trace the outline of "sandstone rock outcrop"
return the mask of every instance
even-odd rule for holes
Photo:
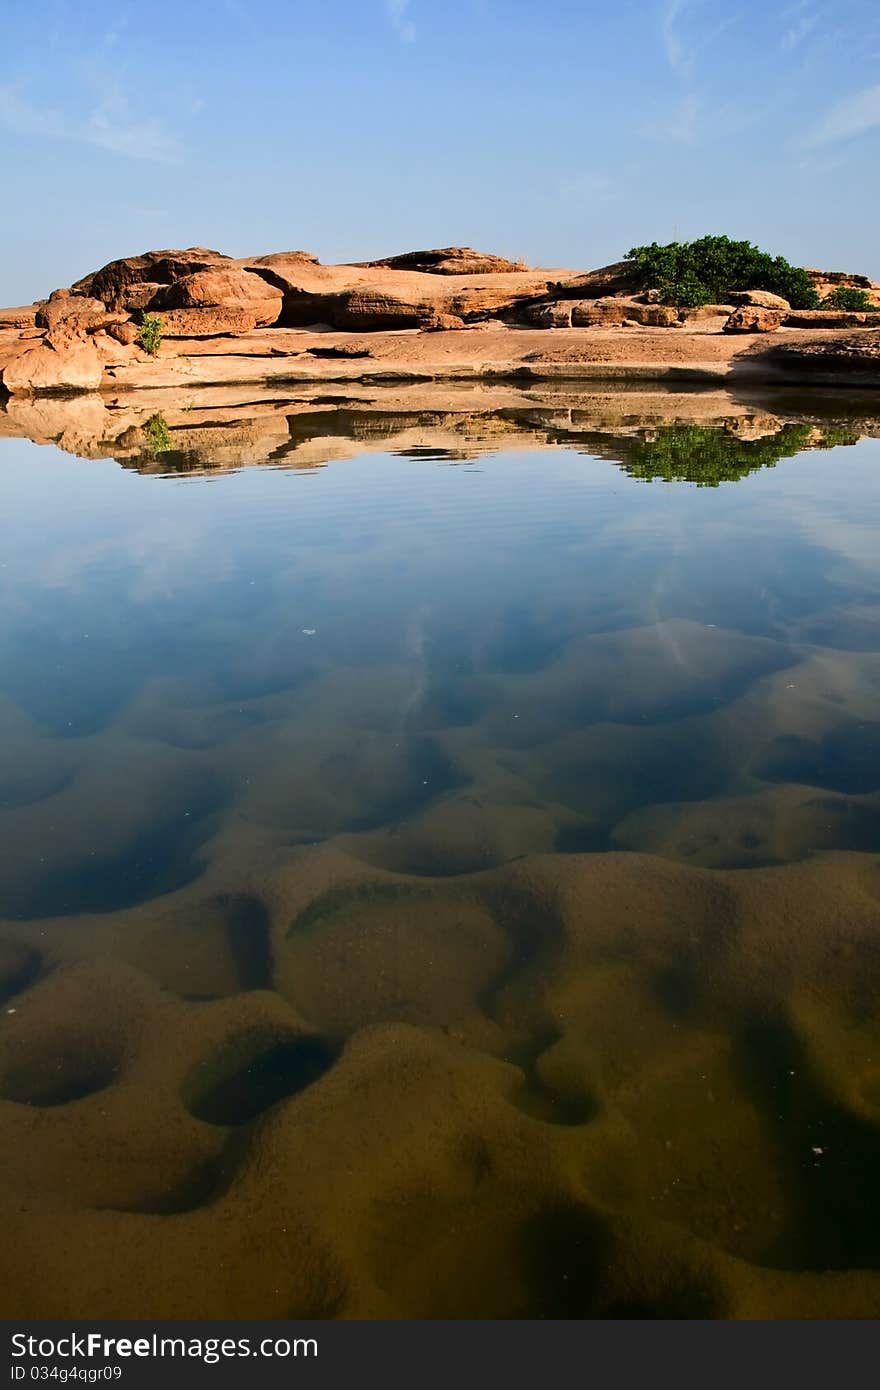
[[[880,385],[880,329],[832,339],[792,341],[777,345],[767,354],[767,360],[788,380],[807,379],[818,384]]]
[[[767,333],[776,331],[781,327],[783,319],[782,310],[751,305],[745,305],[734,310],[724,325],[723,332],[728,333]]]
[[[0,310],[0,330],[10,329],[23,330],[34,327],[39,305],[16,306]]]
[[[75,294],[87,296],[103,301],[107,307],[115,310],[126,308],[126,292],[132,285],[144,283],[168,284],[187,275],[210,268],[234,265],[233,259],[219,252],[200,247],[193,247],[182,250],[159,250],[113,261],[78,281],[71,287]]]
[[[622,261],[587,272],[535,269],[465,247],[410,252],[366,264],[324,265],[305,250],[235,259],[204,247],[150,252],[112,262],[38,304],[0,312],[0,383],[7,392],[36,394],[87,389],[97,385],[178,389],[183,385],[305,380],[380,380],[390,376],[446,379],[512,374],[587,377],[610,372],[650,376],[674,372],[709,377],[732,370],[734,359],[748,359],[759,376],[767,352],[748,338],[784,327],[783,340],[811,328],[825,336],[873,328],[880,318],[831,310],[791,311],[780,298],[763,291],[742,291],[735,304],[679,308],[660,303],[661,290],[640,287],[634,262]],[[160,315],[163,343],[154,357],[137,344],[144,313]],[[745,340],[722,345],[721,327]],[[838,277],[864,288],[873,284],[864,277]],[[548,341],[539,329],[565,329]]]
[[[198,271],[158,288],[150,300],[148,307],[152,311],[217,308],[242,310],[253,316],[256,326],[268,326],[276,322],[281,311],[283,297],[281,290],[270,284],[257,274],[238,267],[224,267]]]
[[[64,325],[74,331],[79,330],[83,332],[102,324],[107,317],[107,309],[102,301],[90,297],[69,295],[56,298],[52,297],[37,309],[34,325],[52,331]]]
[[[451,247],[424,251],[414,251],[362,264],[372,267],[381,267],[445,275],[513,273],[527,271],[531,268],[525,263],[511,261],[496,255],[479,252],[470,247]]]
[[[865,275],[843,272],[827,271],[815,268],[806,268],[806,273],[810,277],[821,300],[826,299],[836,288],[854,288],[864,290],[871,301],[880,309],[880,285]]]
[[[157,293],[166,287],[158,282],[134,282],[123,289],[119,297],[123,312],[136,313],[149,309]]]
[[[686,323],[704,321],[723,318],[727,319],[734,312],[735,306],[731,304],[706,304],[679,309],[679,318]]]
[[[622,326],[627,323],[653,327],[673,327],[679,323],[679,312],[675,307],[643,302],[629,297],[609,297],[593,299],[558,299],[525,307],[522,317],[532,326],[546,328],[561,328],[607,326]]]
[[[858,327],[880,321],[880,314],[871,314],[867,312],[819,308],[815,310],[794,310],[785,315],[783,322],[786,327],[791,327],[817,329]]]
[[[104,364],[92,341],[71,336],[63,341],[63,345],[45,341],[20,353],[5,364],[2,375],[3,386],[10,392],[92,391],[98,389],[103,376]]]
[[[450,331],[460,330],[467,327],[463,319],[455,315],[442,313],[435,315],[422,325],[422,330],[427,332]]]
[[[550,286],[550,293],[557,298],[599,298],[610,295],[634,295],[638,288],[638,278],[633,262],[623,261],[568,277]]]
[[[791,308],[790,302],[781,296],[768,291],[756,289],[748,289],[739,291],[731,291],[729,297],[733,306],[752,306],[788,312]]]
[[[110,324],[106,330],[110,337],[122,345],[130,346],[137,342],[139,330],[137,324],[130,320],[122,319]]]
[[[163,338],[179,338],[183,339],[247,334],[257,326],[256,314],[248,309],[222,306],[175,309],[161,313]]]

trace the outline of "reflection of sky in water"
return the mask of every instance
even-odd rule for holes
[[[435,461],[369,455],[308,474],[249,469],[207,480],[146,477],[120,471],[113,462],[85,462],[11,440],[4,445],[2,485],[8,499],[0,526],[4,583],[0,623],[3,690],[56,727],[76,727],[93,711],[125,698],[150,671],[225,674],[243,665],[285,678],[322,661],[369,662],[418,654],[444,667],[450,660],[529,667],[571,635],[680,616],[775,636],[806,614],[870,597],[878,570],[876,474],[878,443],[806,455],[717,490],[631,480],[609,464],[559,450],[483,457],[474,465],[449,467]],[[302,629],[319,629],[310,642]]]
[[[597,848],[659,831],[623,822],[641,809],[759,790],[767,782],[803,781],[840,792],[851,790],[826,763],[850,759],[870,671],[850,656],[844,694],[821,692],[822,716],[756,715],[747,701],[775,699],[773,677],[804,660],[810,643],[870,653],[877,592],[877,442],[805,454],[716,489],[633,479],[610,462],[562,448],[483,455],[474,463],[370,453],[308,473],[251,467],[206,478],[145,476],[15,441],[4,443],[0,660],[6,806],[29,805],[15,830],[22,855],[33,858],[44,835],[61,880],[73,873],[88,903],[114,905],[101,880],[134,875],[146,895],[172,887],[192,866],[165,864],[170,842],[196,846],[235,804],[279,834],[317,838],[413,817],[456,786],[489,787],[496,800],[523,805],[536,794],[556,825],[557,843]],[[99,830],[114,804],[142,796],[163,805],[148,834],[134,828],[96,865],[73,831],[83,816]],[[872,841],[875,811],[860,808],[858,830],[831,838],[840,848]],[[742,780],[753,760],[788,773]],[[795,749],[759,747],[761,725]],[[811,847],[820,832],[808,828],[797,843]],[[65,903],[61,888],[43,903]]]

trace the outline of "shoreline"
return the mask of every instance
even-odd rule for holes
[[[818,386],[849,389],[880,388],[880,333],[862,330],[861,338],[870,338],[864,357],[851,361],[853,334],[848,330],[785,330],[775,333],[771,345],[762,334],[735,336],[682,329],[597,328],[550,330],[505,327],[482,332],[471,329],[423,333],[411,330],[363,334],[263,328],[241,337],[163,343],[156,358],[133,346],[81,344],[90,361],[79,364],[70,382],[22,389],[0,378],[0,398],[66,396],[234,386],[322,383],[356,385],[445,382],[684,382],[709,385]],[[45,350],[41,338],[9,341],[10,333],[0,330],[0,371],[24,351]]]

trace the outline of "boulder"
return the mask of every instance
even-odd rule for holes
[[[103,301],[89,297],[68,295],[58,298],[51,297],[37,309],[35,325],[52,331],[63,325],[71,330],[84,332],[103,323],[108,314]]]
[[[734,291],[730,292],[729,299],[734,306],[752,306],[780,310],[786,312],[790,311],[791,305],[787,300],[780,296],[768,291],[756,289],[746,289],[748,290]]]
[[[725,333],[762,333],[773,332],[780,328],[783,318],[782,311],[776,309],[747,305],[733,310],[723,327]]]
[[[200,338],[250,333],[256,326],[256,315],[249,310],[223,307],[205,307],[171,310],[161,314],[161,330],[163,338]]]
[[[133,284],[147,282],[167,284],[197,271],[219,266],[234,264],[230,257],[206,248],[194,247],[183,250],[163,250],[147,252],[142,255],[119,259],[86,276],[72,286],[73,293],[100,299],[112,310],[125,308],[125,292]]]
[[[442,313],[435,315],[422,324],[422,331],[429,332],[462,330],[467,326],[461,317],[454,315]]]
[[[564,300],[555,300],[548,303],[539,304],[527,307],[524,312],[524,318],[530,325],[538,328],[555,329],[562,329],[571,328],[573,306],[580,301]]]
[[[131,319],[126,320],[120,320],[110,323],[106,330],[110,337],[120,344],[126,346],[131,346],[137,342],[139,330],[136,324]]]
[[[158,289],[150,302],[150,309],[160,313],[163,309],[225,308],[242,309],[253,315],[257,326],[273,325],[278,318],[282,307],[282,292],[256,274],[239,267],[215,268],[196,272]]]
[[[423,251],[414,251],[362,264],[366,266],[418,271],[424,273],[446,275],[511,273],[527,271],[531,268],[523,262],[514,262],[493,254],[479,252],[470,247],[450,247]]]
[[[658,327],[674,327],[679,321],[678,310],[671,306],[640,303],[636,300],[622,297],[576,300],[572,306],[572,327],[582,327],[623,324],[627,322],[641,326]]]
[[[21,353],[5,364],[2,373],[2,384],[9,393],[34,393],[60,391],[95,390],[101,383],[103,372],[102,361],[92,342],[72,335],[68,336],[59,335],[54,341],[48,338],[40,344]]]

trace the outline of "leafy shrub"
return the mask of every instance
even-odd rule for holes
[[[825,307],[852,312],[859,312],[875,310],[877,306],[872,303],[866,291],[860,288],[841,285],[835,288],[821,303]]]
[[[661,282],[659,286],[661,304],[684,308],[698,307],[713,302],[713,298],[708,288],[692,275],[685,275],[676,280]]]
[[[163,319],[159,315],[144,313],[136,340],[146,352],[152,355],[156,355],[162,340]]]
[[[729,292],[748,289],[762,289],[781,295],[795,308],[813,308],[819,306],[819,298],[807,272],[792,265],[782,257],[772,257],[747,241],[735,241],[725,236],[707,236],[691,242],[657,243],[631,248],[626,259],[634,261],[639,288],[660,288],[663,302],[685,305],[710,302],[724,303]],[[687,298],[674,298],[683,293]]]

